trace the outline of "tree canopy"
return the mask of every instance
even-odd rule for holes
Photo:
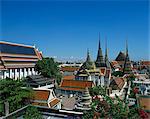
[[[29,100],[27,100],[31,97],[32,93],[32,90],[28,88],[23,88],[21,87],[25,84],[22,83],[22,81],[10,79],[9,78],[5,78],[7,79],[0,80],[0,102],[1,106],[0,110],[1,108],[0,112],[1,110],[0,114],[2,115],[4,112],[3,108],[4,104],[4,102],[8,102],[9,104],[10,113],[11,112],[12,112],[18,109],[19,108],[20,108],[28,103]]]
[[[118,77],[116,76],[122,77],[124,75],[122,71],[116,71],[112,73],[112,75]]]
[[[30,106],[29,106],[26,111],[23,117],[25,119],[43,119],[42,115],[38,110],[36,107]]]
[[[43,58],[43,59],[38,61],[35,66],[35,70],[39,72],[38,73],[46,77],[52,78],[56,78],[58,80],[62,79],[61,78],[61,74],[59,69],[57,61],[56,63],[53,58]]]

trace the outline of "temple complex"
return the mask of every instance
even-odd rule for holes
[[[42,59],[42,54],[38,49],[33,46],[26,45],[13,43],[7,42],[0,42],[0,79],[3,79],[7,77],[15,79],[20,79],[29,75],[33,75],[37,74],[37,73],[34,68],[37,61],[41,59]]]
[[[109,86],[110,80],[109,82],[111,75],[111,68],[110,63],[108,59],[108,51],[107,46],[106,44],[105,59],[103,58],[102,49],[100,43],[100,39],[99,41],[98,49],[97,58],[95,62],[94,62],[91,60],[89,51],[87,51],[87,56],[86,60],[80,68],[76,75],[76,80],[84,80],[93,81],[95,85],[100,86],[98,85],[103,86]]]

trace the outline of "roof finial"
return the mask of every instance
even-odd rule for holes
[[[126,56],[128,53],[128,39],[126,39]]]
[[[90,58],[89,47],[87,50],[87,61],[88,61],[92,60]]]
[[[100,43],[100,31],[99,34],[99,50],[101,48]]]
[[[89,54],[89,48],[87,48],[87,57]]]
[[[106,57],[108,54],[107,41],[107,36],[105,36],[105,45],[106,49],[105,53]]]

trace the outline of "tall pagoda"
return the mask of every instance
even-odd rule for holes
[[[111,68],[110,63],[108,59],[108,50],[107,46],[107,42],[106,40],[106,44],[105,55],[105,64],[106,68]]]
[[[132,73],[132,65],[129,57],[128,50],[128,45],[126,40],[126,55],[124,65],[123,72],[124,74],[128,74]]]
[[[93,61],[91,60],[89,50],[87,50],[87,56],[86,60],[81,67],[81,69],[86,69],[90,70],[91,69],[95,69],[95,65]]]
[[[99,43],[97,56],[96,63],[95,61],[96,67],[100,68],[98,67],[105,67],[105,64],[102,52],[102,49],[100,43],[100,34],[99,37]]]
[[[90,110],[91,109],[90,105],[91,107],[92,98],[89,93],[88,87],[86,87],[85,91],[83,91],[81,98],[80,96],[75,106],[75,109],[85,111]]]

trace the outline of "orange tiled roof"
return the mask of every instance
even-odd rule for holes
[[[35,49],[34,49],[36,54],[38,58],[38,59],[42,59],[42,53]]]
[[[144,65],[150,65],[150,61],[141,61],[141,64]]]
[[[66,80],[71,80],[75,79],[75,76],[73,75],[69,75],[67,76],[63,76],[63,79]]]
[[[26,45],[20,44],[15,43],[7,42],[0,41],[0,44],[7,44],[15,46],[24,46],[22,47],[32,48],[33,46]]]
[[[48,104],[46,103],[39,102],[41,103],[37,102],[33,102],[32,105],[37,106],[44,106],[48,107]]]
[[[120,90],[121,88],[122,90],[122,88],[124,84],[125,83],[124,78],[117,77],[119,78],[114,79],[116,83]]]
[[[52,107],[56,105],[56,104],[60,102],[60,100],[56,98],[49,103],[50,105],[50,107]]]
[[[74,91],[78,90],[82,90],[86,88],[87,87],[93,87],[94,83],[93,85],[93,81],[87,81],[73,80],[63,80],[60,86],[60,88],[64,89],[65,91],[65,89],[68,90],[74,90]]]
[[[67,67],[61,67],[61,70],[64,71],[68,71],[72,72],[80,70],[79,69],[79,67],[65,66]]]
[[[84,91],[86,89],[84,88],[74,88],[70,87],[66,88],[67,87],[62,87],[60,88],[64,90],[75,91]]]
[[[33,99],[36,100],[48,100],[50,91],[46,90],[34,90],[34,92]]]
[[[36,55],[32,55],[22,54],[17,54],[5,53],[1,53],[0,56],[6,57],[4,56],[8,57],[12,56],[10,57],[22,57],[33,58],[37,58],[37,56]]]
[[[38,61],[38,59],[32,58],[18,58],[6,57],[2,57],[2,60],[5,61]]]

